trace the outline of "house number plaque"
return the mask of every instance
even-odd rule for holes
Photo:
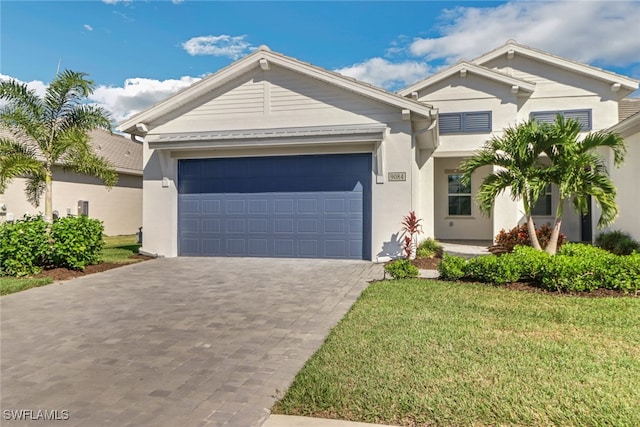
[[[406,172],[389,172],[388,175],[388,181],[406,181]]]

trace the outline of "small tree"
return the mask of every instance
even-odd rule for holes
[[[556,254],[558,239],[562,223],[564,202],[570,200],[576,212],[583,215],[589,211],[589,195],[601,206],[601,214],[597,224],[599,228],[603,227],[612,223],[618,214],[617,206],[615,201],[616,193],[616,188],[609,176],[607,169],[602,158],[596,151],[600,148],[609,148],[614,154],[614,165],[618,167],[623,163],[626,150],[623,138],[619,134],[602,131],[590,133],[580,140],[578,139],[582,128],[581,124],[573,119],[566,119],[558,114],[554,123],[544,127],[548,140],[545,152],[552,162],[550,181],[558,186],[559,194],[553,230],[546,251],[551,254]]]
[[[469,183],[473,172],[484,166],[492,166],[498,168],[484,178],[477,195],[476,200],[482,213],[489,216],[493,207],[496,197],[505,191],[510,190],[512,200],[522,200],[529,233],[532,245],[535,249],[542,250],[536,235],[534,222],[532,216],[532,210],[540,196],[544,191],[549,180],[549,170],[542,160],[542,155],[547,148],[549,142],[539,124],[534,119],[530,121],[505,129],[502,135],[493,137],[474,155],[463,163],[460,168],[463,173],[463,182]]]
[[[8,130],[12,137],[0,137],[0,193],[3,193],[13,178],[24,176],[27,180],[25,191],[28,199],[34,206],[38,206],[43,192],[45,196],[45,220],[50,223],[52,219],[52,186],[54,165],[61,165],[65,169],[81,174],[97,176],[109,188],[117,183],[117,174],[111,164],[104,158],[97,155],[90,144],[88,132],[99,127],[110,131],[110,123],[106,111],[99,107],[87,104],[85,99],[93,92],[94,84],[82,73],[66,70],[57,75],[47,88],[45,96],[41,99],[33,90],[29,90],[26,85],[13,80],[0,82],[0,98],[8,103],[0,112],[0,126]]]

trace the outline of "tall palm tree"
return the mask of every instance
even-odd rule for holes
[[[38,207],[43,191],[45,195],[45,221],[52,222],[52,186],[54,165],[60,165],[65,169],[81,174],[97,176],[109,188],[117,183],[117,174],[111,164],[104,158],[97,155],[90,144],[88,132],[98,128],[111,129],[107,113],[102,108],[86,103],[86,98],[93,92],[94,83],[86,78],[87,74],[66,70],[57,75],[47,88],[44,97],[40,97],[25,85],[14,80],[0,82],[0,98],[7,103],[0,112],[0,126],[9,131],[11,137],[0,137],[0,193],[4,192],[7,186],[13,178],[24,176],[28,180],[24,190],[30,202]]]
[[[484,178],[476,198],[482,213],[489,216],[495,200],[495,198],[509,188],[512,200],[522,200],[530,239],[534,248],[542,250],[535,231],[535,226],[532,216],[532,210],[541,194],[543,194],[549,179],[549,168],[543,162],[541,157],[547,147],[547,139],[544,134],[542,128],[536,121],[532,120],[505,129],[502,135],[495,136],[485,143],[481,150],[463,163],[460,168],[463,173],[463,182],[469,183],[473,172],[483,166],[495,166],[496,170]]]
[[[589,133],[582,140],[578,139],[583,127],[577,120],[567,119],[558,114],[554,123],[544,126],[544,133],[548,136],[546,153],[552,163],[551,182],[557,185],[559,194],[552,234],[546,249],[549,254],[555,254],[563,216],[563,208],[565,201],[571,201],[575,210],[578,214],[586,214],[589,209],[589,195],[601,206],[601,213],[598,223],[598,228],[611,224],[618,214],[617,206],[615,200],[617,189],[609,177],[605,163],[597,151],[600,148],[609,148],[613,153],[614,165],[618,167],[623,163],[626,150],[623,138],[619,134],[603,131]]]

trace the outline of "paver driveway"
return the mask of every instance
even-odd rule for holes
[[[208,425],[259,426],[265,420],[277,390],[285,390],[308,357],[321,345],[329,330],[346,312],[370,280],[382,278],[382,267],[362,261],[300,260],[217,258],[176,258],[154,260],[0,298],[2,425],[21,425],[25,422],[7,421],[7,410],[33,410],[32,419],[38,416],[37,410],[57,411],[58,418],[70,417],[67,421],[33,421],[29,425],[84,426],[191,426]]]

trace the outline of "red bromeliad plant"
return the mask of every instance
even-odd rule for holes
[[[415,256],[415,251],[414,249],[417,245],[417,235],[422,233],[422,227],[420,223],[422,220],[417,217],[413,210],[409,214],[403,217],[402,228],[404,236],[403,243],[403,250],[407,259],[410,259]]]

